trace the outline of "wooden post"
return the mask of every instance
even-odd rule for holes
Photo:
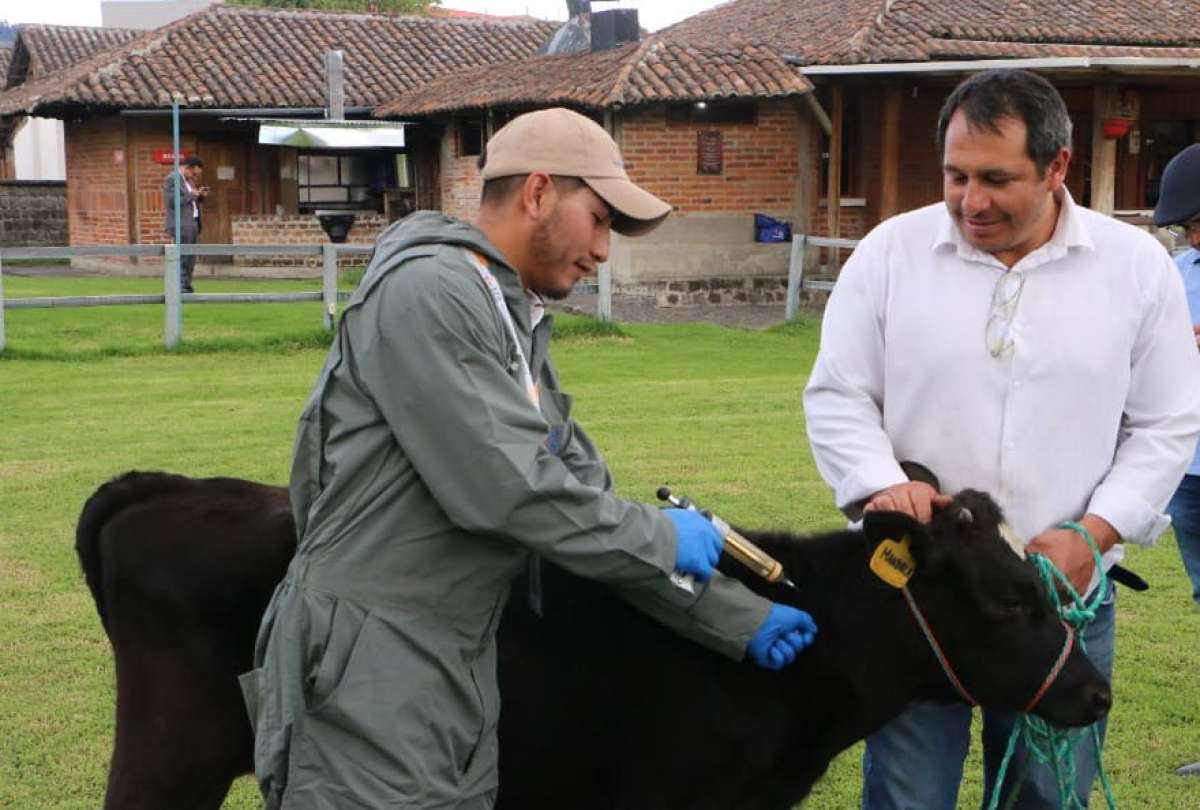
[[[164,249],[165,311],[164,344],[167,348],[173,350],[179,346],[182,338],[182,318],[180,277],[181,273],[180,260],[180,247],[176,244],[167,244]]]
[[[597,268],[598,284],[597,307],[596,315],[598,319],[606,322],[612,320],[612,271],[610,262],[604,262]]]
[[[844,105],[843,88],[839,83],[832,86],[832,104],[828,178],[826,197],[829,236],[836,238],[840,237],[840,218],[841,206],[840,201],[842,153],[843,149],[842,135],[844,122]],[[830,247],[831,269],[836,274],[840,265],[840,258],[838,249]]]
[[[3,273],[2,258],[0,258],[0,353],[4,352],[6,345],[5,322],[5,307],[3,283]]]
[[[337,283],[337,255],[336,246],[332,243],[324,243],[322,247],[323,259],[323,326],[328,331],[332,331],[336,322]]]
[[[803,271],[806,249],[806,234],[793,235],[791,248],[785,308],[785,320],[789,321],[795,319],[798,309],[799,292],[803,284]]]
[[[1115,207],[1115,186],[1117,143],[1115,139],[1105,138],[1103,131],[1103,120],[1109,114],[1115,93],[1111,86],[1098,85],[1094,88],[1093,101],[1092,156],[1091,169],[1091,191],[1090,208],[1098,212],[1111,215]]]
[[[902,91],[900,84],[889,84],[885,90],[882,127],[881,182],[879,216],[880,222],[899,212],[899,193],[900,131]]]

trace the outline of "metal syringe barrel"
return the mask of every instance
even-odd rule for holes
[[[725,539],[724,550],[732,557],[748,567],[759,576],[771,583],[781,581],[784,576],[783,565],[735,530],[719,517],[713,515],[710,520]]]
[[[717,516],[710,513],[704,513],[724,539],[724,551],[749,568],[757,575],[771,583],[780,582],[793,588],[795,584],[784,576],[783,565],[737,532],[727,523]],[[697,511],[695,506],[686,496],[682,499],[674,497],[669,488],[664,486],[657,490],[657,497],[677,507]]]

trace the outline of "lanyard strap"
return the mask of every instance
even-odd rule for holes
[[[478,253],[464,248],[472,259],[473,263],[489,292],[494,303],[506,326],[515,347],[520,362],[522,379],[528,398],[533,405],[540,410],[540,399],[537,388],[533,380],[530,367],[517,334],[514,322],[508,309],[499,283],[491,271],[485,258]]]

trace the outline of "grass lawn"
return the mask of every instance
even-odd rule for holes
[[[73,554],[73,529],[83,501],[102,481],[130,469],[162,469],[196,475],[230,475],[278,483],[287,479],[295,420],[324,357],[319,303],[271,305],[184,305],[184,349],[173,353],[162,348],[162,307],[155,306],[7,312],[8,352],[0,356],[0,808],[94,808],[100,804],[111,745],[113,702],[111,655]],[[772,332],[738,331],[703,324],[622,326],[624,336],[604,337],[580,319],[562,318],[565,335],[554,350],[566,388],[575,394],[579,418],[610,459],[622,495],[649,500],[663,482],[745,526],[816,530],[841,525],[829,493],[816,474],[804,436],[800,393],[816,350],[819,325],[809,319]],[[1148,594],[1122,593],[1113,717],[1106,761],[1120,808],[1182,810],[1200,807],[1200,780],[1174,777],[1176,765],[1200,759],[1200,687],[1200,612],[1194,610],[1171,536],[1152,549],[1131,549],[1127,563],[1154,583]],[[123,278],[6,278],[6,296],[155,292],[159,281]],[[845,810],[858,806],[858,748],[839,758],[806,807]],[[204,280],[205,291],[319,289],[319,282],[229,282]],[[971,760],[960,806],[978,807],[980,795],[977,760]],[[259,807],[253,786],[243,779],[225,807]]]

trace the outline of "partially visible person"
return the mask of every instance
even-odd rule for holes
[[[164,222],[166,232],[173,241],[176,236],[176,200],[179,205],[179,237],[177,241],[181,244],[196,244],[202,228],[201,205],[209,193],[209,188],[201,185],[204,164],[201,158],[193,154],[184,158],[178,172],[173,171],[167,175],[163,187],[165,217]],[[193,293],[193,274],[196,256],[183,256],[180,260],[180,283],[182,292]]]
[[[1063,571],[1080,594],[1091,592],[1100,581],[1086,530],[1110,567],[1124,555],[1121,541],[1149,544],[1169,525],[1163,510],[1200,437],[1200,363],[1178,274],[1163,248],[1148,233],[1076,205],[1064,184],[1071,156],[1071,123],[1061,96],[1044,78],[1022,70],[992,70],[969,77],[950,94],[939,115],[937,141],[943,168],[944,202],[889,218],[864,237],[842,271],[824,314],[819,354],[804,394],[806,424],[818,468],[848,516],[875,509],[899,509],[924,520],[946,497],[927,483],[908,482],[898,461],[920,461],[936,473],[947,492],[972,486],[995,494],[1016,534]],[[866,741],[863,810],[955,810],[970,738],[972,710],[965,705],[919,701]],[[1059,807],[1053,771],[1018,744],[1003,785],[1002,805],[1028,810]],[[1099,671],[1112,678],[1116,593],[1110,580],[1082,641]],[[982,711],[984,794],[990,797],[1016,716],[1009,713]],[[1076,799],[1086,807],[1097,767],[1090,734],[1076,747]],[[1019,787],[1013,783],[1028,764],[1028,777]]]
[[[1186,239],[1190,248],[1174,258],[1183,280],[1197,344],[1200,349],[1200,144],[1192,144],[1173,157],[1162,173],[1158,200],[1153,217],[1153,224],[1158,228],[1168,227]],[[1200,446],[1193,460],[1167,507],[1184,567],[1191,581],[1193,600],[1200,605]],[[1187,776],[1200,776],[1200,761],[1180,767],[1176,773]]]
[[[481,160],[483,196],[475,225],[435,212],[416,212],[380,235],[371,264],[351,299],[299,425],[289,492],[299,539],[296,556],[264,615],[252,672],[242,678],[256,734],[255,769],[267,809],[390,808],[409,810],[485,810],[494,804],[498,776],[496,632],[511,583],[536,554],[575,573],[608,583],[628,601],[675,631],[730,657],[778,670],[811,642],[816,628],[807,613],[769,602],[713,570],[722,541],[710,523],[694,511],[664,510],[618,497],[601,455],[575,420],[549,356],[552,324],[543,300],[565,298],[579,279],[607,259],[611,229],[631,237],[649,232],[667,216],[671,207],[629,181],[616,143],[599,125],[561,107],[518,116],[493,135]],[[693,590],[679,586],[676,570],[708,583]],[[704,718],[706,706],[700,703],[685,723]]]

